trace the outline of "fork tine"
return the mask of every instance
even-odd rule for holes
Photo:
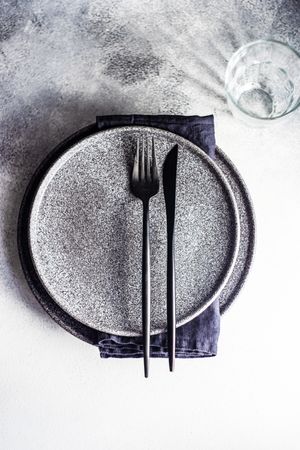
[[[152,137],[152,177],[153,181],[157,179],[158,177],[157,167],[156,163],[155,148],[155,143],[153,135]]]
[[[132,177],[135,181],[138,181],[139,179],[139,155],[140,151],[139,146],[140,148],[139,141],[139,137],[137,140],[137,148],[134,160],[134,163]]]
[[[148,181],[151,182],[151,160],[150,156],[149,145],[148,138],[146,139],[147,145],[147,151],[146,168],[146,176]]]
[[[140,174],[141,172],[140,180],[145,180],[145,142],[143,137],[142,141],[142,145],[141,160],[141,168],[140,166],[141,171]]]

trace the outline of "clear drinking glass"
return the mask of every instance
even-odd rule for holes
[[[300,103],[300,57],[298,53],[286,44],[277,41],[267,40],[258,40],[242,47],[233,55],[228,64],[225,77],[225,86],[228,103],[232,110],[234,115],[251,125],[262,126],[277,122],[280,119],[290,114],[297,109]]]

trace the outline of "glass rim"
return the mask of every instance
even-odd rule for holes
[[[225,76],[225,88],[226,94],[235,106],[243,113],[249,117],[254,118],[260,121],[272,121],[279,119],[288,115],[295,111],[299,107],[300,103],[300,96],[294,107],[290,110],[276,117],[265,118],[256,116],[251,114],[243,108],[239,106],[232,96],[227,88],[228,84],[227,80],[229,75],[229,71],[239,58],[240,54],[243,50],[256,45],[264,43],[272,43],[286,48],[290,51],[300,60],[300,54],[292,47],[288,44],[284,42],[273,39],[258,39],[260,40],[253,41],[242,46],[237,49],[233,54],[228,62],[226,69]]]

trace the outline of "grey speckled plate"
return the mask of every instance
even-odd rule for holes
[[[129,179],[137,136],[142,133],[150,136],[155,135],[158,164],[161,170],[165,156],[176,142],[179,146],[177,193],[176,241],[177,307],[178,326],[187,322],[204,310],[220,293],[230,276],[237,257],[240,237],[239,216],[235,200],[229,185],[219,168],[197,147],[181,137],[166,131],[144,127],[124,127],[97,133],[79,142],[62,155],[47,172],[39,187],[34,200],[30,216],[29,239],[32,258],[39,277],[47,291],[60,307],[78,321],[95,329],[122,335],[136,335],[141,333],[141,272],[142,204],[129,192]],[[164,331],[166,323],[166,231],[164,197],[161,183],[160,193],[151,202],[152,304],[152,333]]]

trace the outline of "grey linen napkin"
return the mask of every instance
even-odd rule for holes
[[[151,116],[143,115],[123,115],[119,116],[103,116],[97,117],[97,125],[99,130],[103,130],[115,127],[132,125],[149,126],[166,130],[177,134],[189,140],[201,148],[213,159],[215,158],[215,146],[214,119],[212,115],[203,117],[195,116],[187,116],[156,115]],[[217,345],[220,329],[220,314],[219,301],[215,300],[205,311],[185,325],[177,328],[176,335],[176,358],[189,358],[215,356],[217,352]],[[131,357],[135,358],[143,356],[143,350],[142,337],[136,337],[120,336],[99,332],[98,347],[102,358],[116,357],[117,358],[126,358]],[[151,336],[150,353],[152,357],[168,357],[167,344],[167,336],[166,332]]]

